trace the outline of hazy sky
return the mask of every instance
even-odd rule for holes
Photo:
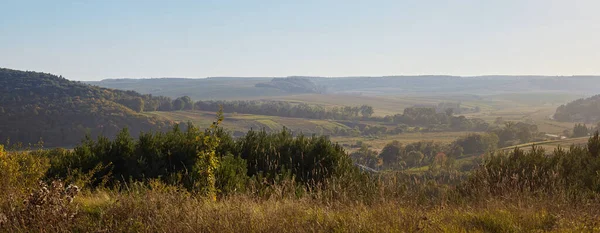
[[[0,0],[0,67],[47,72],[62,75],[73,80],[93,80],[122,77],[282,76],[299,75],[330,76],[360,76],[434,74],[467,75],[498,74],[536,74],[555,75],[600,74],[600,0],[416,0],[362,1],[262,0],[258,1],[240,0],[191,1],[112,0],[76,1],[44,0],[35,1],[19,0]]]

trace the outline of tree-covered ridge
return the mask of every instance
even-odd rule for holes
[[[401,94],[428,94],[432,95],[464,93],[483,96],[492,94],[511,93],[530,93],[534,90],[542,92],[589,94],[600,93],[600,76],[485,76],[467,77],[436,75],[426,75],[424,76],[396,76],[374,77],[285,77],[275,78],[279,80],[287,80],[291,78],[297,78],[308,79],[321,90],[326,90],[327,93],[361,93],[393,95]],[[174,98],[188,94],[193,99],[244,99],[271,96],[277,96],[297,94],[277,88],[265,88],[263,84],[270,84],[274,77],[213,77],[211,78],[162,78],[140,79],[115,79],[89,82],[99,86],[127,90],[134,90],[141,93],[167,96]],[[296,84],[283,82],[274,85],[293,86]]]
[[[197,101],[193,103],[194,109],[213,112],[219,110],[222,105],[223,111],[229,113],[238,113],[263,115],[302,118],[317,119],[348,120],[357,120],[361,119],[366,120],[371,118],[374,112],[373,107],[367,105],[357,106],[332,107],[328,108],[323,106],[303,103],[294,103],[283,101],[246,101],[242,100],[230,101],[217,100],[213,101]]]
[[[274,88],[279,89],[286,92],[293,93],[321,93],[325,92],[325,88],[317,86],[316,84],[309,79],[304,77],[288,77],[286,78],[273,78],[270,82],[266,83],[259,83],[254,86],[258,87],[269,88]]]
[[[600,95],[596,95],[591,97],[583,99],[579,99],[571,102],[565,105],[561,105],[561,106],[557,108],[554,118],[559,121],[580,122],[585,122],[594,123],[600,120]]]
[[[136,113],[143,110],[145,102],[156,98],[131,91],[124,91],[102,88],[68,80],[62,77],[50,74],[27,71],[28,72],[6,69],[0,69],[0,141],[10,140],[15,142],[30,143],[35,143],[41,140],[48,146],[64,146],[75,145],[87,133],[93,135],[115,135],[121,128],[126,127],[137,133],[142,130],[159,129],[166,126],[168,122],[143,116]]]

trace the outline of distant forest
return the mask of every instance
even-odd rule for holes
[[[596,95],[591,97],[583,99],[579,99],[557,108],[554,118],[559,121],[572,122],[578,122],[595,123],[600,121],[600,95]]]

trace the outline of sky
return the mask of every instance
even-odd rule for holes
[[[600,75],[600,1],[596,0],[373,0],[366,1],[342,0],[229,0],[211,1],[173,0],[169,1],[141,0],[64,1],[60,0],[0,0],[0,67],[45,72],[60,75],[72,80],[98,80],[109,78],[193,77],[197,78],[220,76],[264,77],[303,75],[332,77],[343,76],[417,75],[436,74],[471,76],[478,75]]]

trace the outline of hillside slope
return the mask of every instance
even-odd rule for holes
[[[168,126],[170,122],[148,117],[140,114],[124,105],[135,106],[136,99],[143,109],[143,96],[133,91],[123,91],[107,89],[72,81],[50,74],[34,72],[27,72],[0,68],[0,142],[7,142],[35,143],[42,140],[45,146],[70,146],[79,142],[87,133],[94,137],[98,135],[113,136],[123,127],[129,128],[133,135],[137,135],[140,130],[158,130]]]
[[[554,116],[557,121],[570,122],[580,122],[595,123],[600,121],[600,95],[596,95],[591,97],[583,99],[579,99],[571,102],[565,105],[558,107]]]

